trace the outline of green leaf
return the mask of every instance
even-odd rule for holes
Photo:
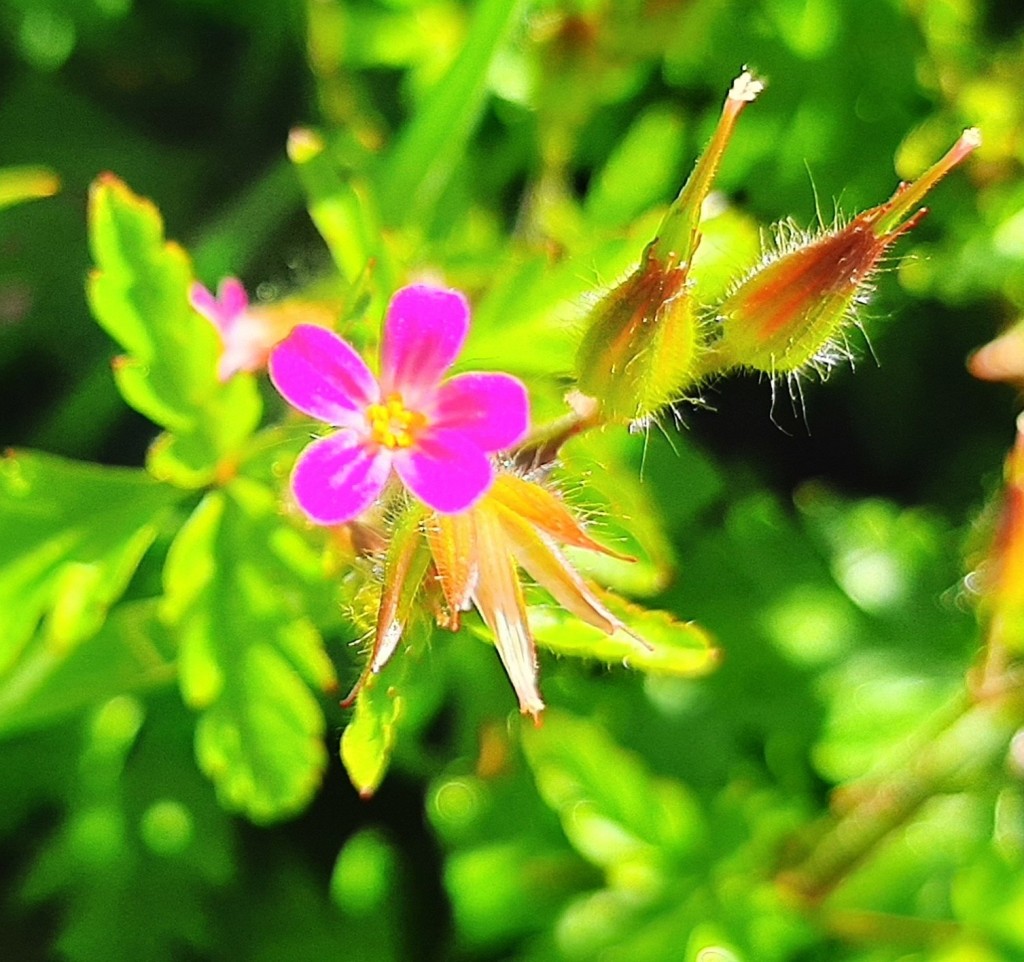
[[[402,714],[404,700],[395,686],[389,685],[382,675],[393,672],[392,665],[397,666],[404,660],[400,654],[378,675],[370,675],[363,684],[356,699],[353,717],[343,733],[340,746],[341,758],[352,783],[363,798],[371,798],[387,773],[397,736],[397,726]]]
[[[168,684],[177,676],[176,653],[166,630],[157,618],[157,602],[151,598],[117,606],[97,633],[82,642],[71,653],[62,652],[37,635],[17,664],[7,673],[0,688],[0,737],[28,730],[44,727],[122,693]]]
[[[685,144],[685,127],[683,117],[678,110],[664,104],[655,104],[643,112],[631,126],[597,177],[585,200],[585,211],[591,223],[600,228],[623,227],[654,204],[670,200],[679,179],[679,168]]]
[[[448,72],[426,98],[385,158],[379,178],[379,192],[383,221],[390,226],[420,222],[428,216],[461,160],[468,142],[482,115],[488,89],[488,73],[493,60],[521,6],[520,0],[482,0],[477,6],[460,54]]]
[[[34,166],[0,168],[0,210],[29,200],[53,196],[60,188],[60,180],[50,168]]]
[[[40,642],[57,661],[100,628],[111,604],[121,595],[146,550],[156,536],[163,513],[180,497],[180,492],[153,479],[141,471],[84,464],[34,452],[14,451],[0,459],[0,620],[0,676],[14,664],[45,615]]]
[[[560,816],[566,836],[577,851],[591,862],[624,876],[644,863],[655,871],[667,861],[686,859],[696,846],[702,828],[700,811],[680,783],[654,778],[638,757],[616,745],[597,723],[549,708],[541,726],[523,730],[523,748],[544,801]]]
[[[387,772],[408,707],[407,699],[413,682],[412,671],[420,662],[419,655],[430,629],[420,620],[405,628],[399,648],[379,672],[368,674],[362,683],[355,701],[353,716],[342,736],[340,748],[341,758],[352,783],[363,798],[373,796]]]
[[[94,713],[87,728],[82,752],[62,758],[70,773],[68,789],[62,801],[66,816],[54,835],[33,849],[34,860],[21,888],[21,897],[32,904],[59,899],[62,909],[53,929],[52,955],[77,962],[138,959],[172,962],[184,953],[207,957],[214,928],[208,908],[212,897],[235,877],[232,855],[232,825],[191,759],[191,726],[178,697],[156,699],[148,719],[140,702],[130,697],[114,698]]]
[[[324,240],[341,275],[350,286],[355,284],[364,272],[376,251],[379,228],[375,221],[365,185],[357,189],[351,177],[344,176],[335,166],[322,136],[309,128],[296,128],[291,132],[288,142],[288,155],[294,166],[306,195],[310,216]]]
[[[180,683],[186,702],[200,712],[196,735],[196,751],[200,766],[213,779],[222,803],[262,823],[300,811],[313,795],[326,762],[323,713],[308,684],[327,690],[335,685],[333,668],[305,611],[317,609],[316,595],[330,590],[320,576],[293,558],[294,546],[278,514],[276,497],[268,488],[240,476],[224,489],[208,494],[171,545],[165,570],[166,602],[162,613],[178,636]]]
[[[596,628],[581,621],[562,609],[546,605],[531,605],[529,609],[529,624],[537,644],[559,654],[594,658],[611,665],[620,665],[650,673],[678,677],[692,677],[706,674],[718,666],[719,654],[708,634],[696,624],[679,621],[668,612],[649,610],[627,603],[604,592],[600,598],[606,607],[626,624],[631,631],[651,647],[647,648],[621,630],[610,636]]]
[[[165,242],[162,218],[152,203],[135,195],[113,175],[105,174],[94,183],[90,192],[89,227],[91,248],[96,267],[89,279],[88,292],[91,309],[98,322],[127,353],[114,364],[115,381],[128,404],[173,434],[158,441],[149,466],[156,475],[184,487],[199,486],[213,479],[219,462],[236,452],[258,424],[262,405],[252,379],[242,375],[223,385],[218,381],[215,368],[220,345],[213,326],[191,309],[187,296],[193,273],[186,254],[177,244]]]

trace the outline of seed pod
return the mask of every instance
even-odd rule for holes
[[[716,309],[722,336],[713,348],[717,371],[741,366],[774,375],[791,373],[809,365],[828,366],[842,352],[842,335],[857,305],[870,294],[872,278],[886,252],[902,234],[910,230],[926,213],[925,208],[913,209],[933,186],[980,145],[980,135],[976,129],[966,130],[947,154],[913,183],[902,184],[887,203],[863,212],[846,225],[795,244],[780,253],[770,255],[741,282]]]

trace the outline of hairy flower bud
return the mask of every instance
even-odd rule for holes
[[[702,208],[740,112],[764,87],[746,70],[732,85],[713,138],[659,228],[658,234],[646,249],[638,268],[596,304],[577,356],[578,385],[581,392],[598,400],[603,417],[626,422],[645,417],[677,398],[695,379],[695,358],[699,342],[698,319],[689,287],[689,268],[700,241],[698,226]]]
[[[980,135],[976,129],[966,130],[947,154],[912,184],[902,184],[887,203],[863,212],[846,225],[815,238],[803,239],[769,256],[736,287],[716,309],[722,334],[714,349],[717,370],[744,366],[773,375],[791,373],[809,364],[827,367],[845,352],[839,346],[853,309],[866,298],[875,271],[891,245],[918,222],[927,210],[914,208],[933,186],[980,145]]]
[[[591,325],[577,355],[578,385],[581,392],[599,400],[602,415],[612,420],[629,421],[646,416],[668,403],[690,383],[697,342],[697,325],[692,301],[686,289],[687,272],[685,268],[669,269],[648,250],[639,268],[601,300],[593,313]]]

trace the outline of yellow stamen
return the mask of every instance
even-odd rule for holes
[[[427,419],[422,413],[407,409],[400,394],[394,392],[383,399],[383,403],[370,405],[365,410],[373,441],[390,449],[400,449],[412,447],[418,433],[427,425]]]

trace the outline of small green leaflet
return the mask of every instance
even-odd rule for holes
[[[76,645],[99,630],[112,603],[120,597],[142,557],[155,538],[164,512],[180,498],[182,492],[154,480],[143,471],[86,464],[34,452],[12,451],[0,458],[0,625],[0,678],[14,666],[42,621],[40,643],[54,660],[67,656]]]
[[[19,166],[0,169],[0,210],[29,200],[53,196],[60,188],[60,181],[56,174],[48,168],[39,166]]]
[[[317,608],[316,596],[330,590],[324,581],[309,574],[309,565],[298,565],[282,548],[288,529],[278,515],[276,494],[253,480],[238,477],[225,488],[208,494],[172,543],[165,571],[166,600],[163,615],[178,637],[180,682],[186,702],[200,713],[195,739],[199,765],[214,782],[222,803],[258,822],[269,822],[302,810],[315,792],[326,763],[324,715],[309,686],[329,691],[335,684],[333,667],[306,612]]]

